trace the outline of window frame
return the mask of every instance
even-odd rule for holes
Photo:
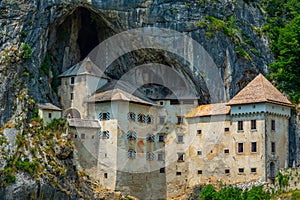
[[[271,120],[271,131],[276,131],[276,125],[275,122],[276,124],[275,120]]]
[[[73,76],[71,77],[70,78],[70,85],[74,85],[75,83],[75,77]]]
[[[224,152],[223,150],[224,154],[230,154],[230,149],[228,148],[224,148]],[[226,152],[227,151],[229,152]]]
[[[276,154],[276,143],[275,142],[271,142],[271,152],[273,155]]]
[[[177,153],[177,162],[184,162],[184,153]]]
[[[226,169],[224,170],[225,174],[230,174],[230,169]]]
[[[238,168],[238,173],[240,174],[244,174],[245,173],[245,169],[243,168]]]
[[[257,153],[258,152],[257,143],[258,142],[251,142],[251,153]],[[255,143],[255,151],[253,151],[254,146],[253,146]]]
[[[257,173],[257,168],[250,168],[250,173]]]
[[[238,142],[237,145],[237,153],[240,154],[244,154],[244,143],[242,142]],[[242,150],[241,152],[240,150],[240,145],[243,145],[241,146]]]
[[[230,128],[229,127],[225,127],[224,130],[225,134],[226,133],[230,132]]]
[[[250,127],[252,131],[257,130],[257,125],[256,120],[251,120],[250,124],[251,122]]]
[[[244,131],[243,122],[241,119],[239,122],[238,120],[238,125],[237,129],[239,132]]]

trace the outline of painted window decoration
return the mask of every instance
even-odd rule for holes
[[[183,135],[178,135],[177,140],[178,143],[183,143]]]
[[[137,119],[138,122],[143,123],[145,118],[145,115],[143,114],[138,114]]]
[[[136,151],[132,149],[128,150],[128,158],[133,159],[137,158],[136,157]]]
[[[164,154],[162,153],[158,153],[158,159],[159,161],[163,161],[164,159]]]
[[[155,135],[153,134],[147,134],[146,139],[147,142],[154,142],[155,140]]]
[[[101,121],[110,120],[110,113],[108,112],[100,112],[98,116],[99,120]]]
[[[99,134],[99,138],[102,139],[109,139],[110,138],[110,134],[108,130],[104,131],[100,131]]]
[[[165,117],[159,117],[159,122],[160,124],[164,124],[165,122]]]
[[[128,120],[131,121],[135,121],[136,119],[136,117],[135,113],[131,112],[130,111],[127,115]]]
[[[154,160],[155,156],[156,155],[152,152],[147,152],[146,155],[146,160]]]
[[[137,139],[137,135],[136,132],[132,131],[128,131],[127,134],[127,139],[132,140],[136,140]]]

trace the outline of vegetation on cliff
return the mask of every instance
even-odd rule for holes
[[[271,45],[271,49],[275,57],[275,61],[270,66],[271,73],[270,77],[275,83],[278,88],[288,94],[294,103],[300,103],[300,2],[296,0],[264,0],[265,8],[268,14],[267,23],[264,29],[267,31],[269,36],[272,41]]]

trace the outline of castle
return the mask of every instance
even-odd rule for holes
[[[163,199],[176,198],[185,193],[187,189],[200,184],[221,182],[226,183],[237,183],[261,180],[266,181],[272,181],[279,169],[287,166],[288,158],[288,141],[289,119],[292,105],[263,75],[259,75],[227,103],[199,105],[199,97],[188,95],[177,96],[169,95],[164,98],[149,98],[142,92],[138,90],[132,90],[132,85],[125,81],[110,80],[90,59],[86,58],[60,75],[61,80],[60,93],[63,110],[63,116],[68,119],[69,127],[68,131],[74,140],[78,156],[76,160],[81,167],[85,169],[90,176],[99,181],[103,188],[114,191],[121,191],[135,196],[142,199]]]

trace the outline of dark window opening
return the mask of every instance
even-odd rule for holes
[[[251,120],[251,130],[256,130],[256,120]]]
[[[275,131],[275,120],[272,120],[271,123],[271,130],[274,131]]]
[[[70,100],[73,100],[74,98],[74,94],[72,93],[70,93]]]
[[[241,131],[243,130],[243,121],[238,121],[238,130]]]
[[[229,130],[229,127],[225,127],[227,128],[224,128],[224,132],[229,132],[230,128]]]
[[[202,134],[202,130],[197,130],[197,134],[200,135]]]
[[[240,173],[244,173],[244,168],[239,168],[238,171]]]
[[[202,151],[197,151],[197,155],[201,156],[202,155]]]
[[[184,154],[182,153],[178,153],[178,160],[176,161],[183,162],[184,160]]]
[[[198,170],[198,174],[202,174],[202,170]]]
[[[178,143],[183,143],[183,136],[178,136]]]
[[[179,116],[177,118],[177,124],[183,124],[183,117]]]
[[[244,147],[243,149],[244,145],[243,143],[238,143],[238,153],[243,153],[244,151]]]
[[[159,142],[164,142],[165,140],[164,135],[159,135]]]
[[[229,149],[224,149],[224,153],[227,154],[229,154]]]
[[[72,86],[75,82],[75,77],[71,77],[70,82],[70,83]]]
[[[275,154],[276,153],[276,149],[275,142],[272,142],[271,145],[271,150],[272,154]]]
[[[252,153],[256,153],[257,151],[257,143],[255,142],[251,142],[251,151]]]
[[[160,168],[160,173],[165,173],[165,168]]]
[[[176,175],[179,176],[181,175],[181,172],[176,172]]]
[[[256,168],[251,168],[251,173],[256,173]]]
[[[225,169],[225,174],[229,174],[230,172],[230,170],[229,169]]]
[[[48,118],[52,119],[50,118],[52,118],[52,113],[48,113]]]
[[[108,178],[108,174],[106,173],[104,173],[104,178],[107,179]]]
[[[170,105],[176,105],[180,104],[180,101],[177,99],[172,99],[174,100],[170,100]]]

